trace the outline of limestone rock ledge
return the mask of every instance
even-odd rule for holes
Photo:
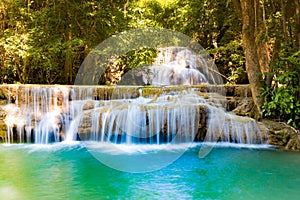
[[[5,112],[2,108],[0,104],[0,143],[1,143],[5,142],[5,138],[7,130],[7,127],[4,120],[6,116]]]
[[[258,122],[262,135],[268,134],[269,144],[284,148],[283,149],[300,151],[300,132],[285,123],[268,120],[263,120]],[[251,116],[251,112],[253,104],[250,91],[248,85],[239,85],[237,86],[225,86],[226,100],[224,107],[229,111],[241,116]],[[19,103],[23,102],[25,98],[19,95],[17,102],[16,99],[17,94],[21,92],[23,88],[32,87],[34,86],[18,85],[0,85],[0,143],[5,142],[7,127],[5,123],[6,111],[2,108],[8,103]],[[112,93],[119,98],[123,98],[124,95],[118,95],[121,94],[131,94],[128,96],[137,97],[139,94],[139,87],[135,88],[119,87],[113,87],[99,86],[94,90],[93,97],[98,100],[108,99]],[[203,85],[198,86],[192,86],[193,89],[206,99],[209,98],[209,92],[217,91],[221,90],[217,86]],[[146,97],[150,95],[161,93],[161,90],[156,87],[147,87],[149,86],[141,88],[143,89],[142,95]],[[177,90],[186,89],[186,85],[179,88],[176,86],[163,87],[163,89],[167,91],[177,89]],[[83,109],[87,112],[95,106],[91,103],[87,103]],[[79,133],[84,132],[84,126],[83,125],[79,127]],[[58,95],[57,101],[61,103],[61,95]],[[205,127],[200,127],[202,132],[205,132]],[[68,90],[71,86],[65,86]],[[200,141],[204,139],[198,138],[196,139]],[[41,86],[45,88],[50,86]],[[201,119],[206,120],[203,116]],[[76,91],[76,87],[72,86],[73,87]],[[200,123],[205,125],[205,122]]]
[[[267,134],[268,136],[268,141],[270,145],[274,145],[282,148],[287,150],[291,150],[300,151],[300,134],[299,130],[297,130],[283,122],[278,122],[270,120],[265,119],[260,122],[259,123],[259,127],[262,132]]]

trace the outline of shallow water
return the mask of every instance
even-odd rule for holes
[[[119,171],[106,166],[97,160],[84,145],[79,143],[69,144],[60,143],[52,145],[0,145],[0,199],[299,199],[300,193],[300,153],[286,152],[263,146],[216,145],[207,156],[201,159],[197,156],[201,145],[197,144],[192,145],[176,160],[167,166],[155,171],[144,173],[131,173]],[[120,154],[105,147],[101,149],[103,155],[112,158],[123,159],[122,165],[127,165],[126,160],[133,162],[132,157],[150,154],[155,154],[158,159],[165,160],[167,156],[183,148],[178,147],[170,148],[159,148],[159,146],[137,146],[129,147]],[[127,147],[119,147],[123,149]]]

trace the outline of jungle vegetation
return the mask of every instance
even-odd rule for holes
[[[136,28],[155,27],[175,30],[191,37],[205,48],[212,56],[220,72],[225,75],[227,84],[249,83],[257,111],[257,118],[264,117],[269,117],[284,121],[299,129],[300,119],[300,14],[299,0],[145,0],[105,0],[101,1],[91,0],[0,0],[0,83],[45,84],[73,84],[77,72],[84,59],[95,46],[115,34]],[[146,59],[154,53],[138,50],[127,56],[123,56],[124,71],[131,68]]]

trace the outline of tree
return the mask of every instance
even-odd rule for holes
[[[260,57],[259,53],[266,51],[262,48],[265,48],[263,44],[257,45],[258,32],[260,33],[258,25],[260,17],[259,12],[260,14],[260,0],[232,0],[237,12],[238,12],[242,22],[242,43],[244,51],[246,62],[246,68],[253,99],[255,106],[255,118],[261,118],[261,107],[263,103],[261,96],[261,92],[260,88],[262,88],[265,84],[262,80],[262,69],[266,68],[266,66],[261,66],[266,64],[265,60],[260,62],[259,56]]]
[[[238,14],[242,23],[242,32],[243,48],[246,59],[246,67],[253,97],[256,106],[258,117],[262,113],[264,117],[270,117],[278,120],[282,120],[292,125],[296,128],[299,128],[300,116],[299,118],[300,108],[300,90],[299,86],[300,82],[300,73],[299,28],[300,17],[299,12],[299,0],[232,0]],[[259,111],[262,107],[262,112]]]

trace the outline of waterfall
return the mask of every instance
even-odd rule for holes
[[[5,120],[7,126],[6,143],[18,143],[30,142],[44,144],[62,141],[72,141],[77,140],[131,144],[189,143],[195,141],[218,141],[242,143],[259,144],[264,142],[264,136],[261,136],[255,120],[245,117],[237,116],[226,112],[213,94],[200,93],[201,87],[176,87],[172,88],[166,87],[135,87],[127,88],[127,98],[112,94],[107,96],[117,97],[112,99],[99,99],[109,87],[60,86],[40,86],[22,85],[15,88],[17,94],[11,102],[4,106],[7,113]],[[119,94],[125,87],[114,87],[114,93]]]
[[[159,53],[154,63],[150,67],[143,70],[143,81],[145,84],[158,85],[195,85],[205,83],[215,83],[220,82],[219,74],[215,74],[211,72],[214,67],[210,61],[206,59],[200,54],[196,54],[190,50],[186,48],[182,47],[170,47],[166,48],[159,48]]]
[[[22,85],[2,86],[7,92],[7,105],[0,105],[6,114],[4,121],[7,127],[5,138],[5,143],[30,143],[45,144],[63,141],[69,142],[77,140],[129,144],[159,144],[166,143],[170,144],[189,143],[196,141],[203,141],[214,142],[218,141],[239,143],[258,144],[266,142],[265,137],[261,135],[255,120],[246,117],[242,117],[226,112],[225,108],[226,100],[224,94],[224,88],[220,77],[210,60],[183,47],[170,47],[161,49],[154,63],[140,74],[145,84],[149,84],[153,86],[123,85],[109,87],[105,86],[88,86]]]

